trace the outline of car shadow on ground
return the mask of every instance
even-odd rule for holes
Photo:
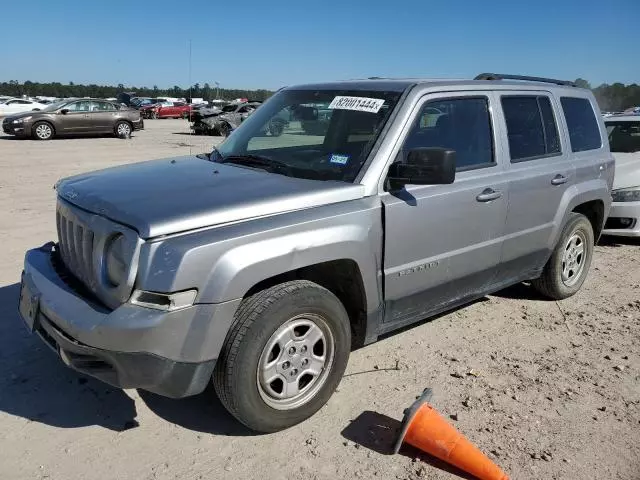
[[[547,297],[546,297],[537,291],[529,282],[516,284],[499,291],[492,293],[491,296],[508,299],[522,300],[552,301]]]
[[[137,426],[135,402],[121,390],[115,389],[67,368],[41,340],[26,330],[17,312],[19,293],[19,283],[0,287],[0,411],[33,421],[61,428],[72,428],[97,425],[116,431],[121,431]]]
[[[59,428],[73,428],[97,425],[115,431],[123,431],[138,426],[135,401],[122,390],[115,388],[66,367],[51,349],[36,335],[28,332],[17,312],[19,293],[19,283],[0,287],[0,412]],[[234,419],[223,407],[212,388],[208,388],[203,394],[180,400],[170,399],[139,390],[142,401],[159,417],[188,429],[212,434],[242,436],[253,433]]]
[[[400,421],[374,411],[364,411],[345,428],[341,433],[344,438],[362,447],[367,448],[383,455],[394,455],[394,446],[401,427]],[[474,480],[475,477],[407,444],[403,444],[398,454],[414,459],[418,459],[434,467],[467,480]]]
[[[187,429],[203,433],[227,436],[252,436],[258,434],[247,428],[238,421],[223,407],[214,390],[211,383],[202,394],[182,399],[171,399],[148,392],[140,390],[138,392],[141,398],[150,410],[163,419]]]

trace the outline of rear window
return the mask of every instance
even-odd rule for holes
[[[602,144],[600,133],[594,111],[589,100],[584,98],[566,97],[562,97],[561,102],[567,125],[571,146],[573,152],[581,152],[600,148]]]
[[[510,156],[513,163],[549,156],[557,155],[561,153],[558,131],[549,98],[545,96],[503,96],[501,100],[507,127]]]
[[[640,118],[638,122],[626,121],[619,121],[605,122],[609,139],[610,148],[611,152],[630,153],[640,152]]]

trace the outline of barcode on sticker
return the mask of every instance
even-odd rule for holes
[[[385,101],[384,99],[379,99],[363,97],[343,96],[336,96],[329,105],[328,109],[333,109],[352,110],[373,113],[377,113],[383,105]]]

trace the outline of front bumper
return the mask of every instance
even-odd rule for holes
[[[31,135],[31,123],[24,123],[14,124],[6,119],[2,123],[2,129],[5,134],[27,137]]]
[[[74,283],[56,271],[57,262],[51,260],[56,253],[51,243],[38,249],[28,251],[25,257],[22,289],[37,297],[37,310],[30,320],[21,312],[22,319],[52,348],[68,366],[112,385],[123,388],[141,388],[169,397],[178,398],[200,393],[208,384],[228,329],[240,300],[217,304],[197,304],[181,310],[168,312],[137,306],[127,303],[112,311],[76,291]]]
[[[142,117],[139,117],[141,118],[137,121],[132,122],[133,128],[134,131],[141,130],[145,129],[144,128],[144,121]]]
[[[604,235],[608,235],[632,237],[640,237],[640,202],[613,202],[603,232]]]

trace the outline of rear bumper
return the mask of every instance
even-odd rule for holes
[[[20,312],[25,324],[53,348],[68,366],[112,385],[124,388],[140,388],[170,397],[182,397],[200,393],[210,380],[217,358],[240,300],[216,304],[198,304],[179,310],[168,312],[125,303],[114,310],[110,310],[95,301],[65,273],[56,270],[58,262],[52,260],[54,253],[52,243],[28,252],[25,257],[23,279],[23,290],[29,298],[37,297],[35,320],[27,318]]]
[[[134,131],[141,130],[145,129],[144,128],[144,121],[142,117],[137,121],[132,122],[133,128]]]
[[[632,237],[640,237],[640,202],[613,202],[603,232],[604,235],[608,235]]]

